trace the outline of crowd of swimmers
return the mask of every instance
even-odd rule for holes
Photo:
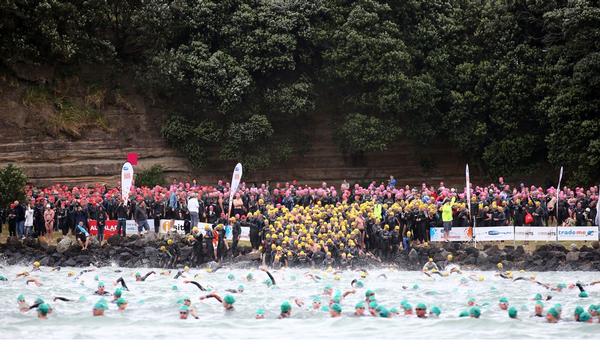
[[[346,297],[363,294],[360,290],[366,288],[369,273],[365,270],[356,270],[357,275],[346,290],[336,290],[332,284],[328,284],[316,290],[310,301],[306,301],[298,297],[293,297],[282,302],[276,314],[280,319],[293,317],[295,308],[317,314],[323,313],[335,318],[344,316],[390,318],[398,317],[433,318],[442,318],[443,312],[439,306],[417,302],[414,307],[406,298],[399,302],[399,308],[380,302],[374,290],[366,289],[363,297],[348,311]],[[569,316],[564,314],[561,304],[552,302],[553,297],[577,288],[579,292],[576,297],[582,302],[588,300],[589,294],[585,288],[600,283],[596,281],[586,284],[579,282],[550,284],[539,281],[534,277],[515,277],[511,271],[505,271],[499,262],[497,273],[493,276],[499,280],[509,280],[515,283],[532,283],[549,291],[545,296],[540,293],[535,294],[531,300],[534,311],[530,318],[543,318],[549,323],[557,323],[563,321],[572,321],[586,323],[600,322],[600,304],[577,305]],[[197,280],[198,274],[192,275],[191,269],[186,266],[182,271],[165,270],[158,272],[151,271],[143,275],[139,271],[134,274],[134,283],[142,283],[150,277],[175,279],[182,278],[183,283],[195,285],[202,294],[197,300],[213,299],[222,306],[224,311],[229,313],[235,311],[236,295],[243,298],[245,288],[242,283],[236,288],[224,289],[225,294],[218,294],[213,286],[200,284]],[[113,293],[109,292],[105,283],[96,276],[97,287],[92,296],[98,297],[91,310],[93,317],[103,317],[108,309],[114,309],[120,313],[126,313],[129,304],[125,295],[130,289],[122,276],[111,283],[117,287]],[[519,308],[511,303],[507,297],[502,296],[498,298],[497,307],[486,303],[479,304],[475,298],[469,298],[463,308],[457,315],[461,318],[481,318],[484,309],[494,308],[505,313],[508,319],[521,319],[520,313],[528,308]],[[479,282],[486,280],[484,276],[462,272],[460,267],[452,263],[451,255],[442,270],[431,260],[423,266],[423,273],[431,278],[445,278],[454,273],[460,276],[460,284],[464,286],[474,281]],[[39,319],[47,319],[55,311],[48,300],[38,297],[30,304],[22,293],[16,297],[18,310],[25,314],[34,309]],[[42,271],[40,263],[36,261],[31,271],[24,271],[17,274],[15,279],[24,278],[26,284],[32,283],[38,287],[44,285],[36,275],[45,272],[59,272],[60,267]],[[201,312],[193,306],[193,298],[184,295],[178,302],[179,318],[184,319],[191,317],[199,320]],[[329,267],[321,278],[317,272],[305,272],[304,277],[308,280],[320,283],[332,276],[335,281],[341,280],[340,272]],[[265,265],[258,268],[267,275],[263,282],[269,288],[278,288],[275,277]],[[60,296],[52,296],[52,303],[87,302],[87,297],[72,298]],[[67,272],[67,277],[72,278],[84,285],[83,275],[97,270],[92,267],[77,273],[71,271]],[[257,309],[255,315],[255,319],[266,319],[266,310],[262,307]],[[244,278],[248,284],[258,281],[250,271]],[[419,291],[419,284],[409,286],[401,285],[401,289]],[[229,273],[226,278],[232,283],[235,279],[235,274]],[[209,273],[213,273],[221,268],[218,264],[214,269],[205,269]],[[0,275],[0,281],[8,281],[8,277]],[[380,274],[374,278],[387,278],[386,274]],[[178,287],[173,284],[172,289],[177,291]]]

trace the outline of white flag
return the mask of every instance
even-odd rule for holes
[[[466,176],[466,201],[468,206],[469,214],[470,216],[471,214],[471,198],[470,181],[470,177],[468,164],[466,164],[466,172],[465,170]]]
[[[230,189],[229,208],[229,214],[231,214],[232,207],[232,203],[234,196],[234,195],[238,188],[242,175],[242,167],[241,163],[238,163],[235,167],[232,177],[231,185]]]
[[[122,197],[125,204],[127,205],[130,192],[133,182],[133,169],[132,165],[127,161],[122,167],[121,178]]]
[[[596,208],[596,214],[595,223],[600,229],[600,186],[598,186],[598,189],[599,197],[596,202],[597,203]]]
[[[563,175],[563,167],[561,166],[559,177],[558,186],[558,188],[557,192],[558,190],[557,196],[558,198],[558,194],[560,191],[560,187]]]

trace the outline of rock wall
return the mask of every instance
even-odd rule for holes
[[[193,177],[202,182],[213,182],[219,179],[228,179],[236,162],[210,161],[206,170],[194,171],[183,155],[168,146],[160,134],[160,124],[165,112],[152,106],[149,101],[131,91],[111,100],[107,96],[97,101],[93,96],[99,94],[77,80],[65,81],[52,97],[68,98],[70,102],[89,105],[102,116],[102,126],[92,124],[77,130],[50,128],[60,109],[52,100],[30,94],[31,90],[39,86],[39,75],[30,80],[9,76],[1,76],[0,82],[0,167],[12,162],[23,168],[33,184],[44,185],[57,182],[71,184],[102,182],[113,184],[118,182],[121,166],[128,152],[137,152],[140,156],[138,169],[161,163],[169,176],[187,179]],[[441,143],[425,148],[416,146],[400,137],[387,151],[369,154],[357,163],[342,153],[334,141],[331,120],[324,116],[310,120],[310,149],[303,155],[295,155],[286,162],[267,169],[244,173],[245,180],[253,182],[297,180],[302,183],[315,184],[325,181],[337,185],[345,179],[351,182],[386,179],[392,174],[403,184],[417,184],[425,180],[433,184],[443,179],[448,184],[461,185],[464,181],[464,159],[453,148]],[[477,170],[472,168],[472,179],[477,180]]]

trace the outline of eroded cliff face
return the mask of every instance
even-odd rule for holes
[[[236,161],[211,160],[205,170],[193,170],[184,156],[168,146],[160,134],[160,124],[166,112],[127,87],[108,89],[71,77],[52,82],[52,72],[21,68],[14,74],[0,76],[0,166],[13,163],[23,169],[34,184],[45,185],[57,182],[71,184],[103,182],[116,185],[128,152],[137,152],[139,156],[138,170],[159,164],[163,166],[168,176],[182,179],[197,178],[199,182],[214,182],[219,179],[229,179]],[[416,146],[401,138],[387,151],[370,154],[357,161],[344,156],[334,141],[331,120],[324,116],[311,121],[310,149],[303,155],[295,155],[284,163],[262,170],[245,172],[244,179],[251,182],[296,180],[301,183],[316,184],[324,181],[337,185],[343,180],[363,182],[395,176],[401,184],[418,184],[425,180],[433,184],[443,179],[448,184],[461,185],[464,181],[464,160],[456,151],[441,144],[424,148]]]

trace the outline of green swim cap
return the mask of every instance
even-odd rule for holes
[[[8,280],[4,275],[0,275],[0,281],[7,281]]]
[[[406,302],[403,306],[403,307],[405,311],[408,310],[412,310],[412,305],[410,303]]]
[[[171,289],[175,291],[178,290],[178,289],[177,285],[172,285]]]
[[[248,273],[246,277],[247,280],[249,281],[254,279],[253,275],[252,273]]]
[[[321,302],[321,298],[320,296],[317,296],[313,297],[313,302]]]
[[[183,296],[182,300],[184,301],[188,300],[191,301],[191,298],[190,297],[186,295],[187,296]]]
[[[536,295],[535,293],[534,300],[539,301],[543,300],[542,299],[542,295],[539,293],[537,293]]]
[[[98,281],[99,280],[99,276],[97,274],[94,278],[95,281]]]
[[[369,308],[372,309],[376,309],[378,305],[377,302],[373,301],[369,303]]]
[[[38,306],[38,311],[42,313],[43,314],[47,314],[49,312],[50,306],[47,304],[46,303],[42,303],[42,304]]]
[[[401,306],[403,306],[408,303],[408,301],[404,299],[404,301],[403,299],[400,303]]]
[[[125,299],[126,298],[120,297],[122,298],[117,299],[116,303],[118,307],[119,306],[127,303]]]
[[[414,284],[412,288],[414,290],[418,290],[419,289],[419,285],[418,284]]]
[[[477,318],[481,315],[481,310],[477,307],[472,307],[469,312],[470,316],[473,316]]]
[[[396,314],[398,313],[398,309],[394,307],[392,307],[389,311],[390,313],[394,313]]]
[[[362,288],[364,287],[364,283],[362,281],[358,280],[355,284],[356,287],[358,288]]]
[[[541,307],[545,307],[544,306],[543,302],[539,301],[538,301],[534,304],[536,305],[540,305]]]
[[[559,313],[559,315],[562,311],[562,307],[560,303],[558,303],[554,305],[554,307]]]
[[[510,318],[515,318],[517,317],[517,313],[518,313],[516,308],[514,307],[510,307],[508,310],[508,314]]]
[[[365,297],[367,297],[367,298],[375,294],[372,290],[370,290],[370,289],[365,292]]]
[[[264,309],[261,308],[256,311],[256,315],[261,315],[262,317],[265,313]]]
[[[21,294],[17,297],[17,301],[20,302],[25,301],[25,298],[23,294]]]
[[[590,313],[586,312],[584,312],[580,314],[579,319],[580,322],[586,322],[590,320],[591,318],[591,317]]]
[[[322,306],[321,307],[321,311],[325,312],[329,312],[329,306],[325,305],[324,305]]]
[[[598,308],[599,307],[593,304],[588,307],[588,310],[591,314],[591,312],[595,312]]]
[[[359,302],[355,305],[355,309],[364,309],[365,307],[365,303],[363,302]]]
[[[471,297],[471,298],[468,299],[468,303],[474,302],[473,303],[477,300],[476,299]]]
[[[117,298],[121,297],[122,293],[122,289],[121,288],[117,288],[114,293],[114,294]]]
[[[338,303],[338,305],[341,301],[341,296],[339,295],[335,295],[332,299],[332,300],[334,303]]]
[[[499,299],[499,303],[503,303],[508,304],[508,299],[505,297],[503,297]]]
[[[183,305],[179,308],[180,312],[182,311],[185,312],[189,312],[189,307],[185,305]]]
[[[380,304],[381,305],[379,305],[374,309],[378,312],[385,308],[384,306]]]
[[[235,299],[233,295],[229,294],[228,294],[224,297],[223,301],[226,303],[231,305],[235,303]]]
[[[427,308],[425,304],[423,303],[418,303],[416,307],[416,309],[424,309],[426,310]]]
[[[41,297],[37,297],[34,303],[35,304],[39,305],[45,303],[43,299]]]
[[[554,318],[558,318],[559,316],[559,314],[557,310],[553,307],[552,307],[548,309],[547,313],[552,315]]]
[[[469,316],[469,312],[465,310],[464,310],[459,313],[459,317],[467,317]]]
[[[291,309],[291,304],[287,301],[285,301],[281,304],[280,309],[282,313],[284,313],[289,312]]]
[[[245,289],[243,285],[240,284],[237,289],[241,291],[243,291]]]
[[[373,295],[372,295],[368,297],[368,301],[371,302],[372,302],[376,301],[376,297]]]
[[[332,286],[329,284],[328,284],[324,287],[324,291],[327,291],[332,290]]]
[[[98,283],[98,288],[106,286],[105,285],[105,283],[101,281]]]
[[[87,300],[85,296],[83,296],[83,295],[79,297],[79,302],[83,302]]]
[[[496,291],[497,290],[496,287],[492,286],[490,289],[490,291]]]
[[[580,316],[584,311],[583,307],[579,306],[577,306],[574,311],[574,314]]]
[[[108,307],[105,302],[104,304],[102,301],[99,301],[94,305],[94,309],[99,310],[104,310],[108,309]]]
[[[582,291],[579,293],[579,297],[582,298],[587,298],[589,296],[587,292],[586,291]]]
[[[388,310],[386,308],[382,307],[382,308],[379,312],[379,316],[384,318],[388,318],[390,314]]]
[[[235,278],[233,274],[231,273],[229,274],[228,274],[227,278],[230,280],[234,280]]]
[[[272,286],[272,282],[271,279],[266,279],[263,283],[269,287]]]
[[[435,306],[433,306],[430,311],[432,313],[438,316],[441,314],[441,309],[439,307]]]
[[[340,313],[342,312],[342,308],[341,307],[338,303],[334,303],[331,307],[331,310],[336,311],[334,312]]]
[[[557,286],[557,288],[562,289],[568,288],[566,287],[568,286],[564,283],[558,283]]]
[[[141,277],[141,273],[140,272],[136,272],[135,275],[137,277]]]

